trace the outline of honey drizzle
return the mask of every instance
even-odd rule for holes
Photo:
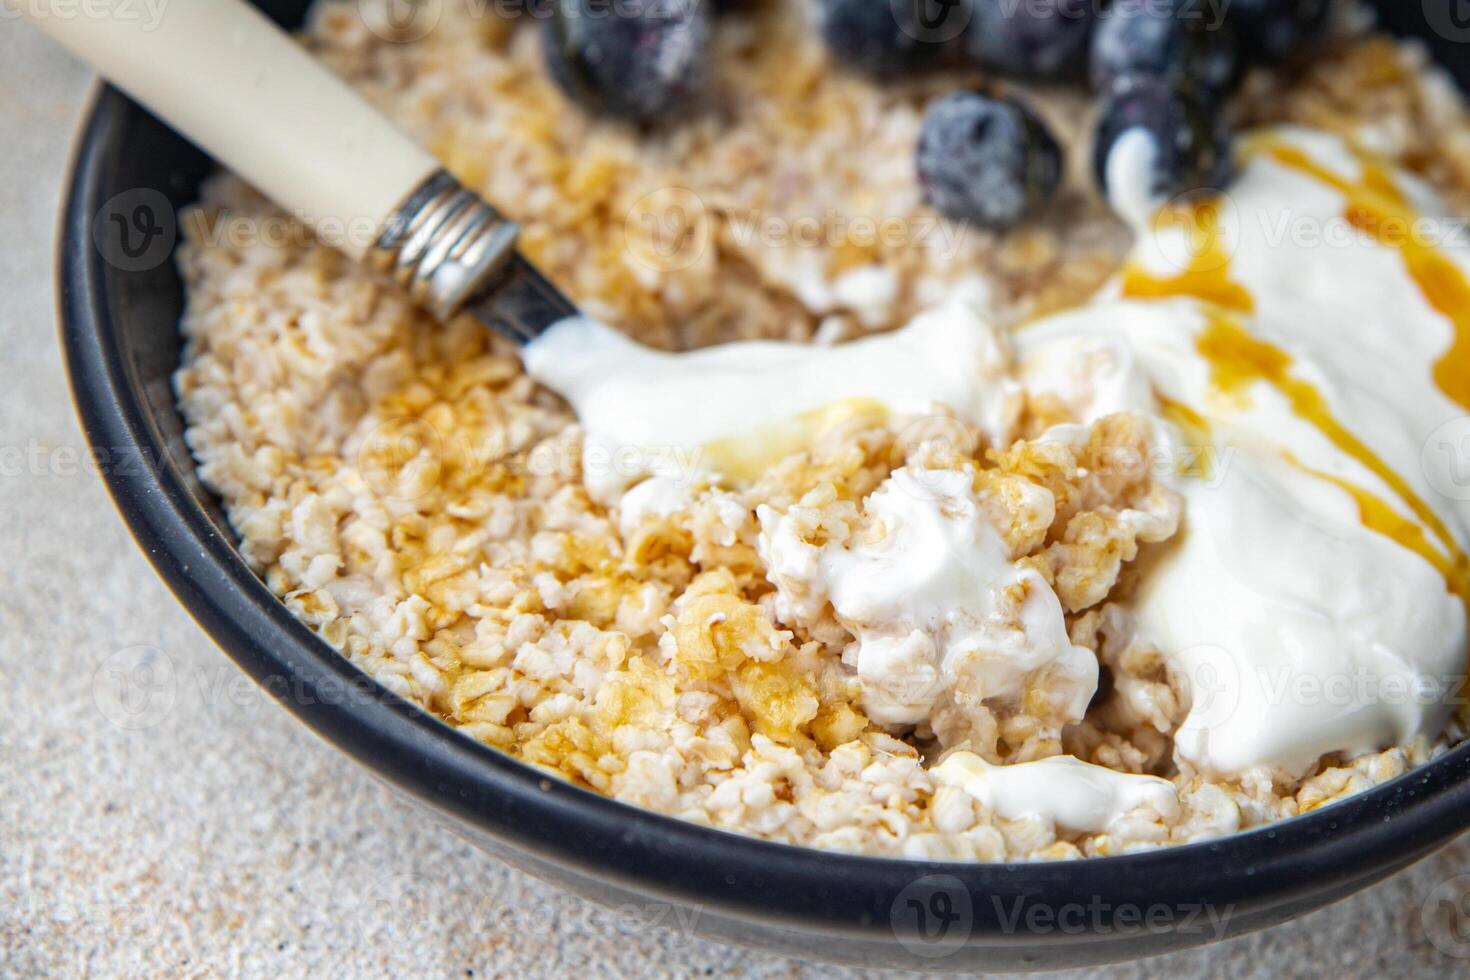
[[[1334,484],[1352,496],[1358,508],[1360,519],[1365,526],[1421,556],[1445,578],[1451,589],[1470,609],[1470,572],[1465,563],[1464,556],[1451,548],[1451,557],[1447,558],[1429,541],[1421,526],[1402,516],[1383,498],[1341,477],[1303,465],[1288,454],[1288,461],[1310,475]]]
[[[1376,242],[1398,251],[1411,278],[1416,282],[1429,305],[1452,323],[1454,335],[1450,348],[1433,364],[1433,380],[1446,396],[1460,406],[1470,410],[1470,281],[1461,268],[1433,244],[1425,243],[1415,229],[1421,218],[1381,164],[1363,157],[1363,177],[1357,184],[1317,163],[1299,148],[1273,144],[1267,152],[1279,164],[1307,174],[1341,192],[1347,199],[1345,217],[1352,226],[1372,236]]]
[[[1190,262],[1178,276],[1158,278],[1131,261],[1122,270],[1121,292],[1124,297],[1139,299],[1158,299],[1185,296],[1199,299],[1225,309],[1241,313],[1253,313],[1255,307],[1254,298],[1247,289],[1230,277],[1230,252],[1221,233],[1219,200],[1212,198],[1205,198],[1164,209],[1155,220],[1155,231],[1173,225],[1181,225],[1189,236]]]
[[[705,460],[724,476],[739,483],[752,483],[781,459],[810,447],[823,435],[840,426],[858,420],[876,425],[884,424],[892,417],[887,407],[875,399],[854,397],[804,412],[790,419],[766,424],[745,435],[716,440],[700,447]]]
[[[1162,416],[1176,426],[1193,445],[1186,447],[1192,451],[1188,452],[1176,471],[1181,475],[1209,481],[1214,479],[1214,467],[1213,438],[1208,420],[1188,405],[1169,398],[1155,389],[1154,394],[1160,406]]]
[[[1158,221],[1183,221],[1191,232],[1189,265],[1177,276],[1160,279],[1132,262],[1123,269],[1121,295],[1133,299],[1157,299],[1182,296],[1196,298],[1211,307],[1211,321],[1196,340],[1197,349],[1211,364],[1211,384],[1220,392],[1243,397],[1250,384],[1263,381],[1278,390],[1298,416],[1316,428],[1337,448],[1377,476],[1443,545],[1444,554],[1435,549],[1420,527],[1402,517],[1383,498],[1338,476],[1298,466],[1305,472],[1334,484],[1354,497],[1364,526],[1417,553],[1443,574],[1448,587],[1470,608],[1470,561],[1446,525],[1408,483],[1334,416],[1325,397],[1315,386],[1291,373],[1293,360],[1286,351],[1249,333],[1234,314],[1253,314],[1256,303],[1246,287],[1231,277],[1230,252],[1221,235],[1218,200],[1202,199],[1164,213]],[[1432,306],[1455,325],[1456,339],[1451,349],[1435,366],[1435,381],[1449,397],[1470,409],[1470,283],[1449,259],[1405,234],[1402,240],[1390,239],[1385,230],[1395,222],[1413,222],[1413,213],[1385,169],[1368,163],[1361,187],[1344,180],[1292,146],[1272,145],[1267,152],[1284,165],[1305,172],[1341,191],[1349,200],[1346,218],[1356,226],[1400,251],[1411,276],[1418,282]],[[1165,415],[1193,431],[1207,431],[1202,415],[1187,406],[1161,398]]]
[[[1334,416],[1325,398],[1315,386],[1291,374],[1292,357],[1277,346],[1250,334],[1240,323],[1226,313],[1215,316],[1196,341],[1197,350],[1211,363],[1211,384],[1221,392],[1237,394],[1254,382],[1267,382],[1285,398],[1295,414],[1312,425],[1337,448],[1376,475],[1441,542],[1449,559],[1432,550],[1420,529],[1416,539],[1405,536],[1398,523],[1405,521],[1381,499],[1367,490],[1338,477],[1301,467],[1305,471],[1328,480],[1351,493],[1358,504],[1364,525],[1425,556],[1445,574],[1449,585],[1470,607],[1470,557],[1463,552],[1447,526],[1409,484]]]

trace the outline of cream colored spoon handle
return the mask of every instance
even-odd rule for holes
[[[78,4],[73,0],[20,0],[11,6],[224,165],[232,169],[289,212],[316,228],[323,238],[359,259],[371,251],[384,228],[442,167],[437,160],[244,0],[174,0],[165,4]]]

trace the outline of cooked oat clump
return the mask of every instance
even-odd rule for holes
[[[233,177],[217,177],[185,218],[186,350],[175,384],[202,479],[222,497],[245,556],[297,616],[378,681],[472,737],[602,794],[699,823],[788,842],[874,854],[986,859],[1097,855],[1221,834],[1313,808],[1405,771],[1438,748],[1416,744],[1320,769],[1305,779],[1220,783],[1174,767],[1170,738],[1189,708],[1157,652],[1130,645],[1118,607],[1137,559],[1177,532],[1180,502],[1140,465],[1150,438],[1142,419],[1112,415],[1068,443],[1042,437],[1066,412],[1056,404],[1016,403],[1013,440],[997,443],[955,418],[851,420],[742,488],[697,484],[677,508],[631,520],[588,499],[579,470],[580,431],[566,405],[525,377],[515,353],[469,319],[438,327],[392,288],[306,235],[261,236],[275,210]],[[947,225],[922,206],[912,173],[913,144],[926,101],[972,79],[960,76],[879,85],[834,69],[800,2],[767,4],[716,32],[716,102],[687,124],[646,134],[591,120],[565,101],[544,72],[533,28],[450,4],[428,38],[398,45],[372,33],[352,1],[317,4],[303,43],[428,144],[460,178],[522,222],[524,251],[587,310],[647,342],[679,349],[750,337],[835,340],[894,327],[963,287],[1003,326],[1083,300],[1116,268],[1128,238],[1076,177],[1047,221],[1001,238]],[[963,496],[1003,539],[1007,560],[1056,592],[1070,643],[1095,655],[1105,683],[1074,718],[1055,676],[1027,676],[1018,697],[994,698],[958,685],[919,692],[934,705],[932,724],[892,725],[871,718],[877,695],[849,661],[856,631],[799,575],[774,570],[768,538],[779,524],[799,544],[856,548],[886,533],[867,503],[898,472],[962,474]],[[1244,121],[1299,121],[1352,136],[1432,180],[1454,204],[1470,204],[1470,137],[1458,99],[1414,50],[1368,36],[1343,42],[1296,74],[1252,77],[1234,110]],[[940,754],[960,747],[1000,764],[1067,754],[1123,772],[1165,775],[1179,788],[1178,813],[1140,813],[1110,834],[1068,836],[1041,819],[1002,820],[928,772]],[[1040,104],[1075,144],[1087,110],[1083,97],[1048,92]]]

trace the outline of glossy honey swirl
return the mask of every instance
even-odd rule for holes
[[[1448,320],[1454,330],[1452,344],[1433,365],[1432,377],[1440,390],[1460,407],[1470,409],[1470,282],[1462,268],[1433,243],[1424,241],[1420,230],[1426,227],[1424,216],[1417,213],[1382,162],[1360,153],[1362,172],[1359,181],[1351,181],[1313,160],[1301,147],[1270,143],[1265,150],[1274,161],[1307,175],[1341,192],[1346,199],[1344,216],[1352,226],[1372,236],[1378,243],[1399,253],[1409,276],[1416,282],[1430,306]]]
[[[1253,385],[1263,382],[1278,391],[1298,417],[1311,424],[1337,448],[1379,478],[1418,522],[1407,520],[1383,497],[1343,477],[1303,466],[1302,470],[1342,488],[1356,502],[1364,525],[1418,554],[1444,575],[1447,585],[1470,609],[1470,560],[1443,519],[1417,491],[1336,414],[1324,392],[1294,371],[1293,357],[1281,347],[1250,332],[1245,319],[1256,310],[1256,301],[1247,287],[1233,279],[1231,254],[1221,219],[1222,202],[1215,198],[1202,198],[1160,213],[1156,227],[1184,229],[1187,238],[1185,267],[1175,276],[1159,276],[1130,261],[1121,274],[1121,295],[1139,300],[1189,296],[1206,304],[1208,323],[1195,342],[1198,353],[1210,363],[1213,388],[1241,406]],[[1382,164],[1364,158],[1361,181],[1350,181],[1316,161],[1299,146],[1261,139],[1252,150],[1341,192],[1345,198],[1344,217],[1350,224],[1401,255],[1406,269],[1433,308],[1450,322],[1454,331],[1452,347],[1433,364],[1435,385],[1456,403],[1470,408],[1470,284],[1460,266],[1412,231],[1423,222]],[[1206,416],[1200,411],[1172,402],[1165,404],[1166,415],[1187,412],[1199,426]]]

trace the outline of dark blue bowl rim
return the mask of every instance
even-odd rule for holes
[[[340,690],[364,683],[364,675],[296,619],[250,569],[190,492],[141,396],[118,338],[106,264],[91,242],[91,219],[116,190],[108,182],[123,131],[140,110],[119,91],[100,85],[77,140],[58,236],[58,290],[61,337],[74,399],[85,432],[93,447],[124,447],[153,465],[105,474],[109,491],[127,525],[168,587],[217,644],[315,733],[391,783],[461,822],[544,861],[644,894],[794,929],[892,935],[887,920],[896,896],[923,875],[951,875],[975,894],[1057,905],[1096,895],[1115,907],[1208,902],[1266,910],[1331,900],[1430,851],[1470,825],[1470,743],[1388,783],[1305,815],[1228,837],[1134,854],[1069,861],[1006,864],[904,861],[834,853],[762,841],[648,812],[563,783],[473,740],[374,683],[368,699],[343,699]],[[1003,938],[996,916],[976,905],[976,932]],[[297,693],[283,698],[283,679]]]

